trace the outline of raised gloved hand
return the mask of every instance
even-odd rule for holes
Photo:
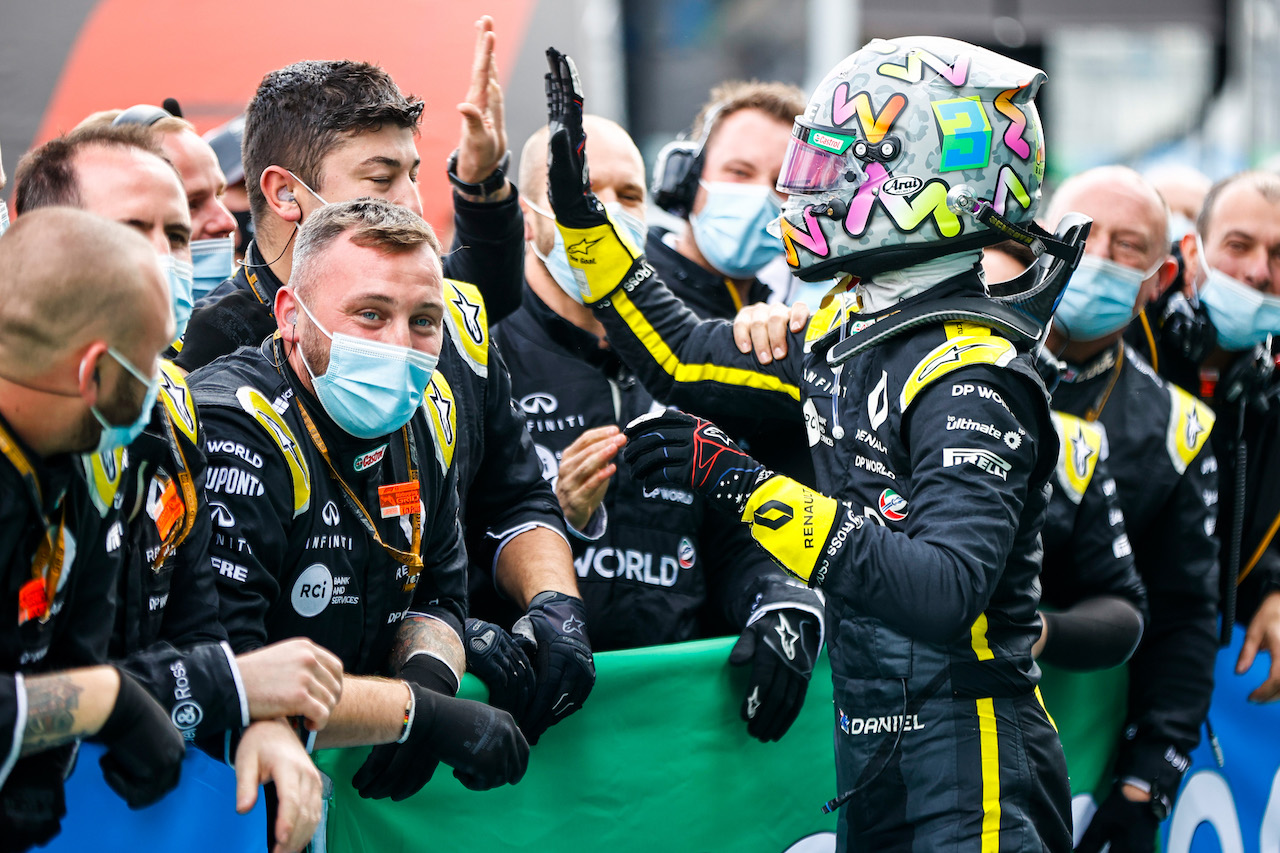
[[[671,485],[695,491],[717,509],[736,515],[741,514],[751,493],[773,473],[740,449],[725,433],[712,423],[675,409],[668,409],[663,412],[646,414],[632,421],[624,430],[628,440],[623,452],[625,461],[631,465],[634,475],[648,486]]]
[[[551,71],[545,77],[548,103],[548,198],[584,303],[592,304],[605,298],[620,286],[631,287],[653,275],[653,270],[644,260],[643,247],[635,244],[624,229],[613,222],[604,206],[592,192],[585,152],[586,137],[582,127],[583,95],[580,81],[573,60],[552,47],[546,53]]]
[[[508,633],[498,625],[474,618],[467,618],[463,637],[468,670],[477,676],[489,688],[489,704],[509,712],[518,720],[525,719],[535,692],[535,672],[525,653]]]
[[[741,710],[742,719],[747,721],[748,733],[762,741],[776,741],[786,733],[800,712],[822,640],[822,625],[818,616],[806,610],[783,608],[757,613],[743,630],[730,655],[729,663],[737,667],[751,663],[751,674]]]
[[[169,714],[128,674],[118,669],[120,683],[116,701],[106,721],[98,733],[87,740],[101,743],[108,748],[99,761],[106,782],[133,810],[154,804],[178,784],[185,748],[184,739],[170,719]]]
[[[559,592],[545,591],[533,597],[525,616],[518,620],[513,628],[516,641],[524,647],[536,670],[536,691],[528,713],[521,721],[521,727],[530,744],[535,744],[548,728],[581,708],[595,683],[594,661],[585,623],[585,608],[582,600]]]
[[[69,772],[76,747],[75,743],[66,745],[22,758],[17,761],[0,791],[0,849],[18,851],[48,844],[60,831],[60,821],[66,815],[64,788],[64,781]]]
[[[1100,853],[1109,843],[1112,853],[1152,853],[1155,848],[1155,842],[1159,821],[1150,801],[1131,801],[1121,792],[1121,785],[1117,784],[1111,793],[1102,803],[1094,814],[1076,850],[1086,853]]]

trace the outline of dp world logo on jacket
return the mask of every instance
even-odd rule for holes
[[[581,555],[574,558],[575,571],[580,579],[600,578],[608,580],[633,581],[652,586],[673,587],[679,579],[681,570],[691,569],[696,563],[697,555],[692,541],[686,537],[679,540],[678,555],[659,554],[633,549],[589,546]]]

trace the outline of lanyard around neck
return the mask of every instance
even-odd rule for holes
[[[65,502],[59,501],[55,518],[51,519],[44,516],[42,491],[33,466],[16,441],[4,426],[0,424],[0,450],[21,476],[38,513],[42,520],[42,538],[33,557],[31,568],[31,579],[22,587],[19,597],[19,624],[37,616],[43,624],[49,620],[52,610],[51,605],[63,572],[66,554],[65,545]]]

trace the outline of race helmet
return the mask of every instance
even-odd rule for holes
[[[910,37],[887,40],[875,39],[837,65],[816,88],[802,116],[797,116],[776,189],[789,195],[778,224],[789,266],[800,278],[813,281],[848,273],[864,277],[998,242],[1007,236],[964,214],[963,209],[984,200],[1009,223],[1031,222],[1039,203],[1045,164],[1043,133],[1033,98],[1046,77],[1040,70],[962,41],[937,37]]]

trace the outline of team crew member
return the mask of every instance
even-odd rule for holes
[[[251,775],[255,790],[260,775],[274,779],[283,808],[275,832],[282,849],[299,849],[309,839],[320,816],[321,778],[288,726],[279,720],[296,714],[321,728],[341,691],[341,662],[314,644],[301,639],[263,649],[236,661],[219,620],[213,568],[210,562],[210,510],[203,498],[206,469],[201,426],[184,379],[171,363],[162,361],[160,388],[147,423],[129,445],[120,514],[112,510],[111,540],[122,550],[124,566],[116,590],[117,608],[109,655],[134,675],[164,707],[189,741],[209,736],[215,756],[234,755],[238,772]],[[188,252],[189,221],[186,196],[176,174],[145,130],[99,123],[43,145],[20,162],[18,202],[21,214],[53,204],[79,207],[137,229],[151,241],[166,270],[174,299],[185,287],[177,278]],[[260,722],[244,744],[240,741],[252,719]],[[225,732],[240,746],[228,752],[223,744]],[[95,464],[108,470],[116,461],[104,457]]]
[[[1180,289],[1168,296],[1166,310],[1146,324],[1153,332],[1153,362],[1162,376],[1194,392],[1219,418],[1211,437],[1221,470],[1219,477],[1221,499],[1218,532],[1223,583],[1224,625],[1247,624],[1246,638],[1235,668],[1241,675],[1251,667],[1259,649],[1270,653],[1269,677],[1250,694],[1250,701],[1265,702],[1280,698],[1280,550],[1275,536],[1280,527],[1280,492],[1274,472],[1280,469],[1280,409],[1276,405],[1280,384],[1276,379],[1274,335],[1280,334],[1280,269],[1275,258],[1280,254],[1280,180],[1267,172],[1243,172],[1216,183],[1206,197],[1193,232],[1184,237],[1180,247],[1187,266]]]
[[[813,280],[841,273],[861,276],[857,291],[840,293],[790,344],[807,356],[762,366],[735,346],[728,323],[695,321],[658,281],[629,237],[606,218],[582,180],[580,104],[575,73],[558,54],[552,54],[550,191],[566,247],[586,244],[575,265],[584,301],[594,305],[612,344],[658,396],[709,413],[743,414],[766,406],[808,417],[819,492],[767,470],[706,421],[673,410],[630,426],[625,456],[647,485],[688,488],[739,520],[782,566],[826,593],[835,694],[840,849],[1071,849],[1069,789],[1060,743],[1037,694],[1031,647],[1038,634],[1039,533],[1057,449],[1043,384],[1028,361],[996,327],[1026,343],[1038,333],[983,297],[978,248],[1000,236],[975,217],[990,210],[956,202],[976,215],[963,220],[944,203],[949,187],[966,187],[955,195],[1001,201],[997,213],[1014,229],[1035,214],[1044,154],[1033,99],[1043,73],[976,47],[947,39],[914,38],[873,42],[830,71],[797,121],[778,187],[792,194],[783,209],[782,234],[792,269]],[[936,301],[948,297],[963,307],[965,321],[914,324]],[[881,190],[898,177],[927,190],[930,207]],[[977,123],[992,127],[991,137],[959,143],[954,134]],[[1068,264],[1054,264],[1043,286],[1056,289]],[[1041,236],[1066,256],[1072,243]]]
[[[1208,439],[1215,420],[1210,410],[1177,387],[1162,382],[1148,364],[1124,345],[1121,336],[1130,321],[1177,272],[1166,243],[1167,215],[1163,200],[1138,174],[1120,166],[1088,171],[1065,182],[1052,202],[1050,214],[1074,210],[1095,218],[1084,258],[1064,294],[1045,347],[1065,361],[1052,401],[1059,410],[1105,427],[1112,473],[1136,567],[1147,589],[1150,616],[1141,642],[1131,661],[1126,726],[1115,769],[1116,784],[1095,815],[1081,845],[1096,851],[1109,841],[1114,850],[1151,850],[1158,822],[1167,814],[1208,710],[1216,649],[1217,545],[1213,538],[1218,490],[1217,467]]]
[[[685,488],[646,488],[616,455],[623,441],[619,426],[651,410],[655,402],[603,341],[603,329],[580,298],[567,257],[551,218],[527,215],[526,294],[522,308],[498,326],[494,338],[511,357],[514,395],[534,411],[528,424],[574,534],[574,557],[594,648],[612,649],[661,644],[729,633],[743,634],[729,660],[737,665],[754,664],[741,711],[751,735],[774,741],[784,734],[800,710],[824,631],[821,596],[788,580],[737,525],[715,513],[706,512],[704,501]],[[593,170],[592,189],[637,243],[644,239],[644,168],[640,153],[622,127],[603,118],[586,116]],[[536,132],[523,148],[521,182],[531,209],[546,209],[546,129]]]
[[[496,586],[527,617],[531,644],[536,644],[532,662],[515,653],[509,690],[494,689],[491,701],[518,716],[527,737],[535,742],[545,728],[580,707],[594,683],[594,664],[581,625],[585,617],[577,591],[562,516],[525,429],[523,414],[512,406],[508,374],[498,350],[489,346],[487,303],[474,285],[445,279],[445,331],[438,374],[452,406],[451,464],[456,468],[473,575]],[[403,95],[384,71],[361,63],[301,63],[267,75],[248,107],[245,126],[245,161],[251,180],[258,245],[275,261],[271,267],[244,266],[237,279],[266,298],[290,280],[295,229],[328,203],[379,193],[416,213],[420,212],[413,138],[422,103]],[[481,275],[487,291],[502,290],[505,266],[495,256],[521,250],[521,219],[514,191],[498,170],[495,200],[468,202],[458,198],[459,236],[472,250],[451,252],[444,263],[452,275]],[[273,319],[273,307],[242,290],[207,310],[210,316],[225,310],[225,334],[238,346],[257,346],[265,334],[238,326],[248,315],[250,328]],[[493,34],[482,28],[477,44],[472,99],[501,122],[500,94],[492,70]],[[491,169],[505,156],[505,132],[467,122],[458,164],[483,156]],[[195,348],[208,357],[228,343],[198,318],[182,358]],[[462,226],[463,212],[487,235],[477,242]],[[335,124],[347,129],[337,136],[329,129]],[[485,644],[466,644],[472,653]]]
[[[453,698],[466,663],[461,642],[466,559],[457,518],[456,474],[450,463],[457,431],[447,388],[433,372],[443,335],[442,274],[435,235],[415,213],[384,200],[360,200],[314,209],[298,235],[292,284],[275,295],[279,334],[192,374],[190,380],[210,448],[206,494],[223,512],[222,536],[210,546],[218,574],[222,618],[234,649],[240,653],[292,636],[308,636],[340,657],[346,673],[341,700],[318,740],[325,747],[379,744],[354,780],[364,796],[404,798],[418,791],[443,760],[467,786],[482,789],[520,780],[527,762],[528,746],[508,713],[480,703]]]
[[[1141,638],[1146,612],[1146,591],[1137,573],[1107,459],[1109,447],[1103,425],[1055,410],[1052,415],[1060,446],[1051,500],[1041,536],[1044,552],[1041,575],[1041,635],[1033,650],[1038,659],[1068,670],[1088,670],[1115,667],[1129,659]],[[997,283],[1011,280],[1036,261],[1033,251],[1012,239],[984,248],[982,264],[987,281]],[[1056,377],[1045,377],[1052,389]]]
[[[653,188],[655,203],[686,221],[677,232],[651,226],[645,241],[646,256],[663,282],[700,318],[733,319],[745,306],[769,301],[771,290],[756,276],[763,267],[782,258],[782,245],[766,228],[778,216],[782,200],[775,189],[795,116],[804,112],[805,94],[796,87],[781,83],[731,81],[714,88],[693,123],[694,139],[673,141],[660,152],[654,169]],[[813,482],[814,476],[801,425],[755,418],[726,420],[721,425],[741,444],[772,467],[805,482]],[[760,354],[765,364],[775,356],[771,350]]]
[[[7,611],[15,617],[1,645],[5,676],[0,686],[0,819],[7,848],[21,850],[50,841],[65,811],[62,782],[74,758],[74,739],[98,741],[107,749],[101,763],[108,784],[135,808],[155,802],[178,782],[184,742],[166,713],[124,669],[104,665],[112,624],[111,592],[120,563],[102,507],[111,505],[121,485],[121,471],[86,465],[79,453],[117,451],[150,414],[149,398],[159,384],[158,355],[172,338],[173,324],[165,279],[152,247],[129,229],[83,212],[59,209],[23,216],[0,240],[0,477],[0,554]]]

